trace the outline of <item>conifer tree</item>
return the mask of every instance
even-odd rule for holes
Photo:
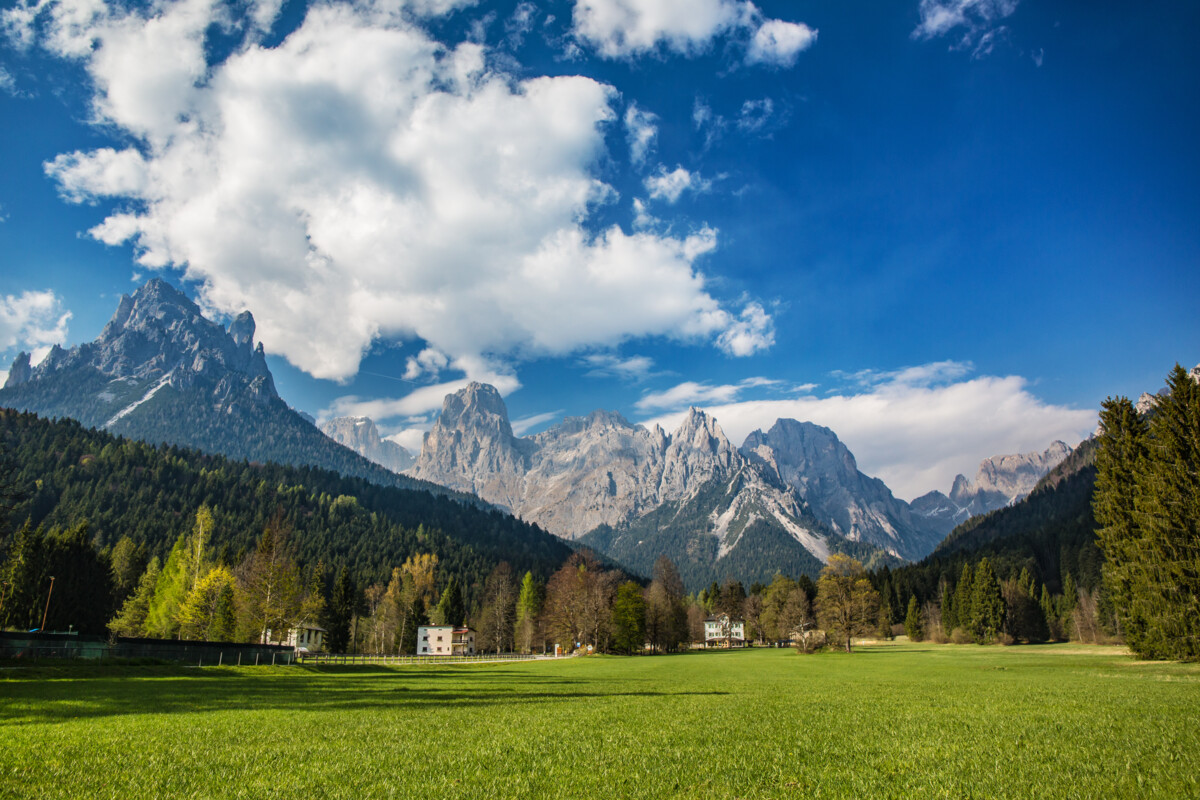
[[[349,569],[344,564],[340,570],[334,584],[326,619],[328,634],[326,642],[329,651],[333,653],[343,653],[348,652],[351,623],[356,607],[356,592],[350,577]]]
[[[973,618],[973,574],[969,563],[964,563],[959,580],[955,587],[954,600],[955,629],[960,628],[965,631],[970,628]]]
[[[136,637],[146,636],[146,621],[160,571],[158,556],[153,556],[138,582],[133,594],[128,597],[118,613],[108,624],[109,631],[115,636]]]
[[[464,623],[466,614],[465,605],[460,586],[456,577],[451,576],[438,604],[436,611],[441,624],[460,628]]]
[[[985,556],[979,563],[976,569],[972,583],[970,632],[977,643],[985,643],[993,640],[1001,630],[1004,622],[1005,614],[1004,602],[999,583],[989,561]]]
[[[921,616],[921,610],[916,596],[910,596],[910,598],[904,623],[906,633],[911,642],[921,642],[924,638],[924,628]]]

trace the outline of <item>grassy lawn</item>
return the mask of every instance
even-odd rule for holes
[[[1020,797],[1200,797],[1200,666],[1136,662],[1115,649],[1068,646],[1000,647],[896,645],[805,657],[781,649],[644,658],[601,657],[454,667],[344,668],[218,668],[46,666],[0,669],[0,797],[349,797]]]

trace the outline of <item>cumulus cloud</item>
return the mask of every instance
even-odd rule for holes
[[[630,152],[631,161],[636,167],[644,163],[655,142],[657,134],[657,124],[658,117],[653,113],[639,109],[635,103],[631,103],[627,109],[624,118]]]
[[[62,300],[51,290],[39,291],[26,291],[18,295],[7,295],[0,297],[0,350],[11,358],[15,356],[14,350],[29,351],[33,365],[41,362],[55,344],[62,345],[67,341],[69,321],[73,314],[64,308]]]
[[[920,21],[912,33],[914,39],[927,40],[948,35],[954,36],[950,49],[971,49],[974,58],[982,58],[992,51],[997,40],[1005,34],[1007,28],[997,23],[1016,11],[1019,0],[921,0],[919,7]]]
[[[1024,377],[967,376],[969,366],[945,362],[892,373],[880,373],[848,390],[824,396],[746,399],[744,386],[702,386],[704,393],[694,391],[695,384],[683,384],[638,407],[648,413],[660,408],[678,409],[646,418],[643,425],[659,424],[669,431],[678,426],[687,404],[701,405],[716,418],[732,441],[739,444],[754,429],[767,430],[779,417],[809,421],[832,428],[855,455],[861,470],[882,480],[900,497],[910,500],[933,489],[948,491],[956,474],[973,475],[981,459],[1000,454],[1041,451],[1057,438],[1074,445],[1095,429],[1096,412],[1048,404],[1031,393]]]
[[[80,0],[52,1],[9,10],[8,25],[28,19],[31,40],[55,54],[80,61],[93,79],[95,117],[132,144],[63,154],[44,166],[66,198],[84,203],[104,198],[119,205],[91,234],[106,245],[132,244],[145,268],[183,268],[206,306],[231,314],[252,309],[265,347],[318,378],[348,379],[374,340],[421,341],[449,365],[417,357],[410,369],[434,380],[439,369],[459,369],[475,380],[520,359],[588,350],[646,336],[713,342],[743,320],[721,306],[696,262],[716,247],[717,231],[705,227],[679,236],[590,226],[593,208],[614,201],[616,192],[595,176],[605,156],[605,131],[617,121],[613,87],[579,76],[517,78],[487,67],[485,47],[469,42],[448,49],[412,21],[413,14],[450,12],[464,2],[330,2],[311,5],[301,25],[270,48],[248,23],[242,43],[222,63],[206,64],[203,43],[208,26],[232,13],[225,4],[188,0],[131,7]]]
[[[767,64],[782,67],[790,67],[794,64],[799,53],[807,49],[816,41],[817,32],[806,25],[773,19],[766,21],[755,31],[746,55],[746,62],[752,64]]]
[[[730,323],[718,337],[717,342],[718,346],[729,355],[737,357],[744,357],[769,349],[775,342],[774,322],[759,303],[748,303],[737,320]]]
[[[576,38],[607,58],[629,58],[656,52],[661,48],[680,55],[693,56],[707,51],[716,38],[727,35],[750,38],[745,58],[747,64],[792,65],[798,53],[810,46],[818,33],[803,24],[765,18],[749,0],[574,0],[573,28]]]
[[[700,177],[697,173],[691,172],[678,165],[672,172],[667,172],[666,167],[660,165],[658,172],[654,175],[647,177],[644,183],[651,199],[661,199],[671,204],[677,202],[682,195],[684,191],[705,192],[711,188],[711,182]]]

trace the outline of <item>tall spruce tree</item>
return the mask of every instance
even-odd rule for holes
[[[977,643],[985,643],[994,640],[1002,628],[1005,617],[1005,606],[998,580],[991,566],[989,559],[985,557],[978,563],[972,582],[970,632]]]

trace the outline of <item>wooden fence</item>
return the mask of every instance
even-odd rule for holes
[[[541,655],[504,653],[500,654],[482,654],[470,656],[430,655],[347,654],[310,653],[297,653],[295,663],[305,665],[406,665],[465,664],[513,661],[528,661],[554,657]]]

